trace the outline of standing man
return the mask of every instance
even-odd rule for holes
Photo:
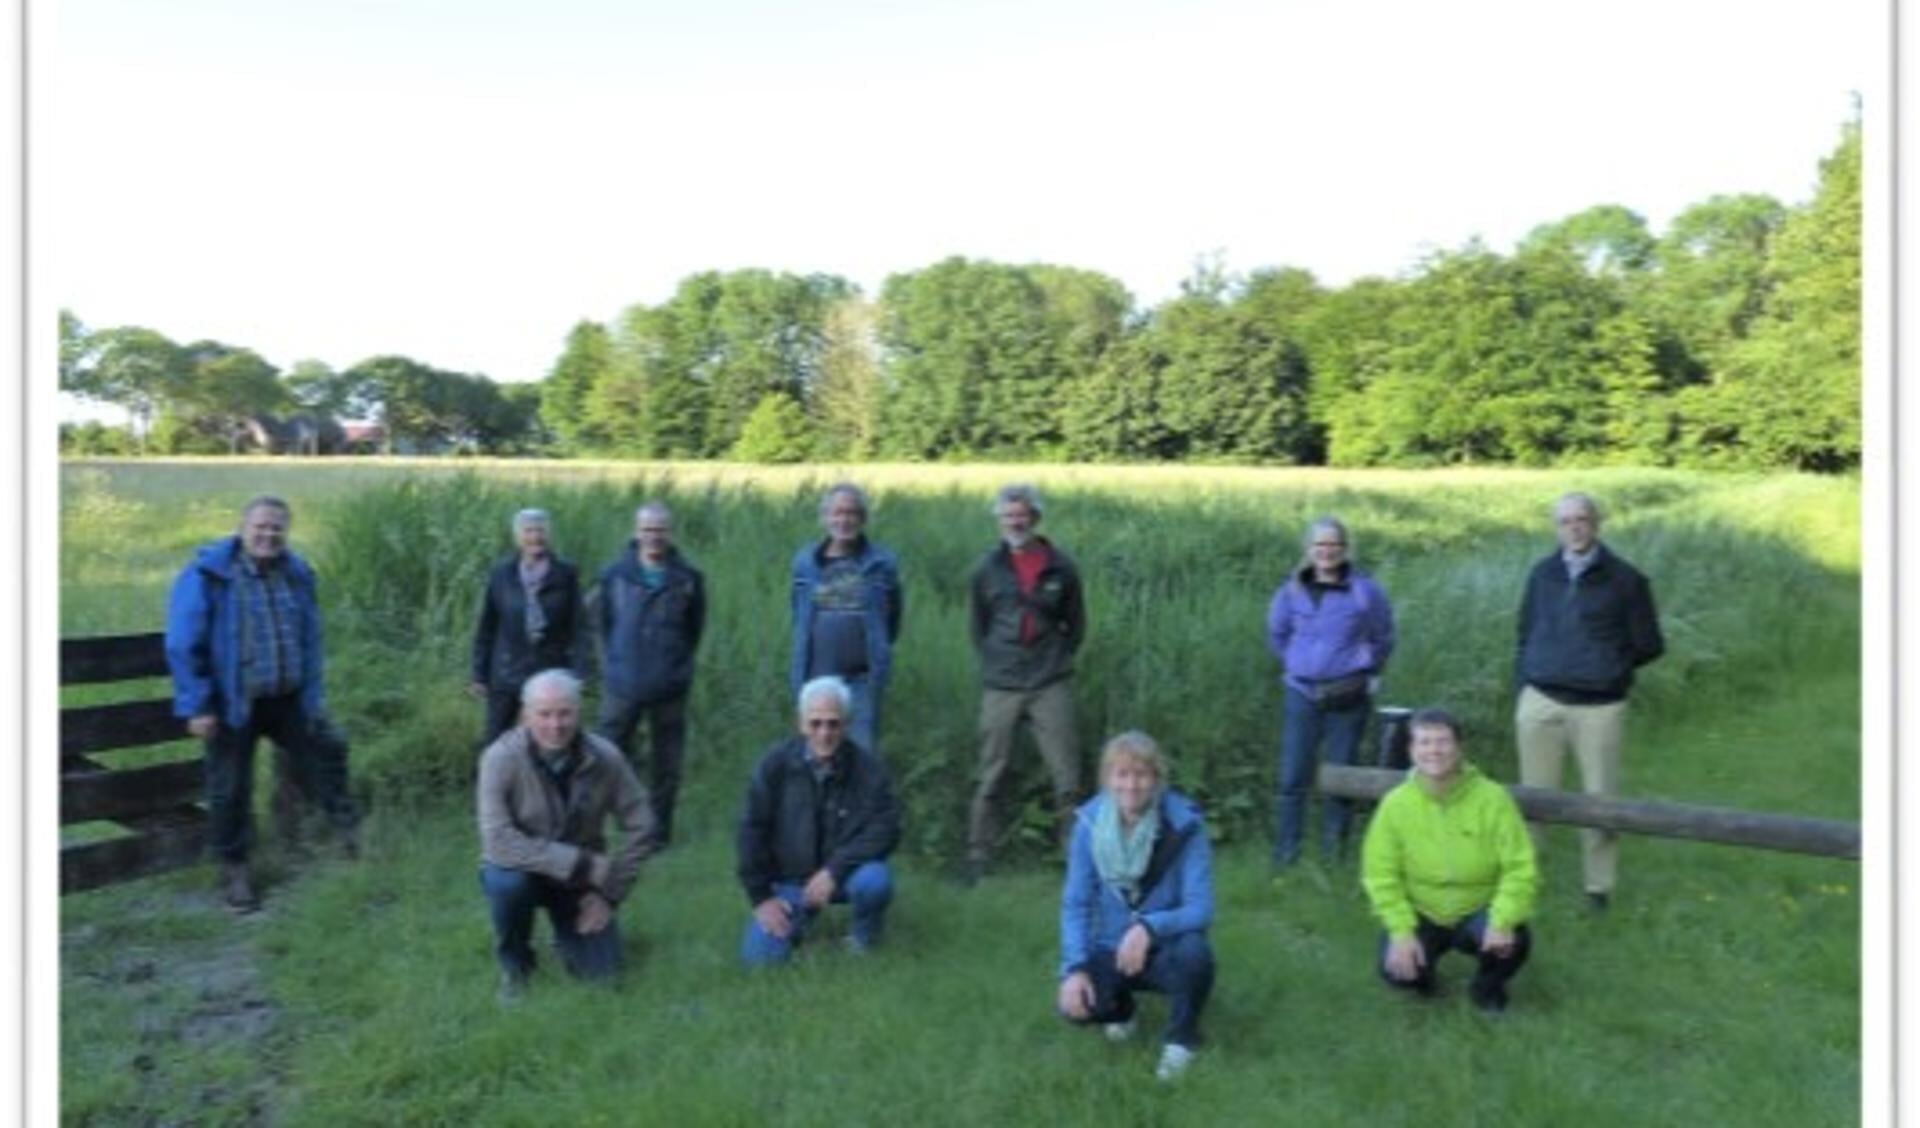
[[[738,875],[753,911],[742,938],[741,959],[751,967],[786,962],[814,916],[832,902],[850,902],[853,912],[852,930],[846,942],[850,951],[863,952],[879,941],[894,888],[886,859],[900,838],[900,813],[884,761],[849,738],[853,695],[842,679],[827,676],[807,682],[798,693],[798,735],[782,741],[762,757],[751,779],[737,837]]]
[[[576,567],[551,552],[549,517],[545,510],[530,508],[516,512],[512,522],[517,554],[495,565],[489,576],[477,622],[472,651],[470,694],[486,702],[483,748],[517,723],[523,682],[535,672],[549,668],[578,667],[580,589]]]
[[[579,729],[580,681],[565,670],[551,669],[533,675],[524,684],[522,722],[490,745],[481,755],[476,796],[482,859],[479,881],[488,900],[501,973],[499,999],[510,1004],[521,996],[536,961],[531,941],[535,909],[546,909],[563,962],[572,975],[591,980],[616,974],[623,959],[616,913],[653,846],[651,817],[642,788],[617,747]],[[603,825],[611,816],[622,831],[617,853],[607,843]]]
[[[1519,687],[1515,724],[1522,784],[1559,788],[1565,752],[1571,747],[1578,761],[1584,790],[1590,794],[1617,795],[1627,696],[1637,668],[1660,657],[1665,648],[1648,579],[1598,539],[1601,515],[1592,497],[1579,492],[1565,494],[1552,507],[1560,547],[1533,566],[1519,607],[1515,680]],[[1618,841],[1614,831],[1582,831],[1584,884],[1589,904],[1596,911],[1605,911],[1616,880]],[[1543,831],[1533,826],[1536,853],[1544,851]]]
[[[286,548],[292,515],[285,500],[261,495],[246,503],[236,535],[204,545],[176,578],[170,594],[165,648],[174,686],[174,712],[204,744],[211,847],[222,864],[222,885],[229,908],[250,912],[259,904],[247,862],[252,838],[253,759],[257,738],[264,735],[282,750],[300,790],[321,804],[349,857],[356,853],[357,812],[347,790],[346,744],[326,717],[322,681],[323,651],[314,573],[305,561]]]
[[[829,486],[819,505],[825,539],[802,547],[791,561],[792,648],[789,685],[795,693],[810,679],[833,675],[846,683],[853,695],[850,737],[860,746],[876,753],[882,700],[891,669],[891,650],[899,635],[903,612],[903,596],[894,552],[864,536],[869,505],[864,491],[848,481]]]
[[[703,576],[672,545],[672,512],[660,501],[649,501],[635,512],[635,535],[626,553],[601,571],[595,612],[603,655],[603,698],[596,731],[630,757],[634,732],[644,715],[650,725],[650,785],[655,850],[669,844],[686,742],[686,707],[706,614]]]
[[[966,878],[971,884],[983,875],[998,832],[993,804],[1010,760],[1019,723],[1026,718],[1054,783],[1056,824],[1063,842],[1082,791],[1071,682],[1074,656],[1087,631],[1080,577],[1068,555],[1034,532],[1043,512],[1037,493],[1029,484],[1011,484],[999,490],[994,507],[1002,543],[979,562],[970,579],[970,632],[979,659],[983,693],[981,713],[981,775],[971,804]]]

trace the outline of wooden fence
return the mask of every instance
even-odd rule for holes
[[[94,758],[96,753],[149,746],[186,739],[184,723],[173,716],[171,698],[61,709],[61,824],[109,821],[133,832],[125,836],[61,846],[61,892],[76,892],[184,866],[198,861],[206,843],[206,810],[200,805],[205,771],[197,747],[192,759],[118,770]],[[163,634],[145,634],[61,640],[61,683],[62,687],[116,682],[167,675]]]

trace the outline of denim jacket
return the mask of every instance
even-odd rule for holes
[[[886,684],[890,673],[892,645],[899,636],[903,614],[903,596],[896,555],[886,547],[863,537],[857,555],[867,598],[865,614],[868,679],[876,688]],[[790,689],[796,693],[807,679],[810,646],[814,623],[813,592],[821,581],[826,562],[826,540],[804,546],[792,559]]]

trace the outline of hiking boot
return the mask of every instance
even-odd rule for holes
[[[523,972],[502,971],[496,993],[496,1001],[502,1006],[512,1006],[522,1001],[526,994],[528,985],[528,976]]]
[[[1476,977],[1469,985],[1469,998],[1473,1006],[1482,1013],[1493,1015],[1501,1014],[1507,1009],[1508,998],[1504,985],[1497,983],[1483,982]]]
[[[254,888],[247,862],[227,862],[222,867],[221,885],[226,906],[235,913],[251,913],[259,908],[260,900]]]
[[[1169,1042],[1164,1048],[1155,1072],[1156,1078],[1162,1082],[1171,1082],[1177,1079],[1187,1071],[1195,1055],[1193,1051],[1184,1046]]]
[[[1106,1040],[1111,1043],[1121,1043],[1130,1040],[1134,1035],[1136,1028],[1135,1022],[1130,1019],[1122,1022],[1112,1022],[1104,1024],[1102,1028]]]
[[[1604,914],[1609,909],[1610,901],[1609,893],[1602,891],[1588,891],[1585,896],[1587,906],[1590,912],[1596,914]]]

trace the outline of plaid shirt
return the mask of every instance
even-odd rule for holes
[[[236,571],[236,591],[240,622],[241,684],[248,700],[279,696],[300,690],[302,683],[304,657],[298,632],[298,610],[283,568],[277,560],[263,566],[243,553],[241,565]]]

